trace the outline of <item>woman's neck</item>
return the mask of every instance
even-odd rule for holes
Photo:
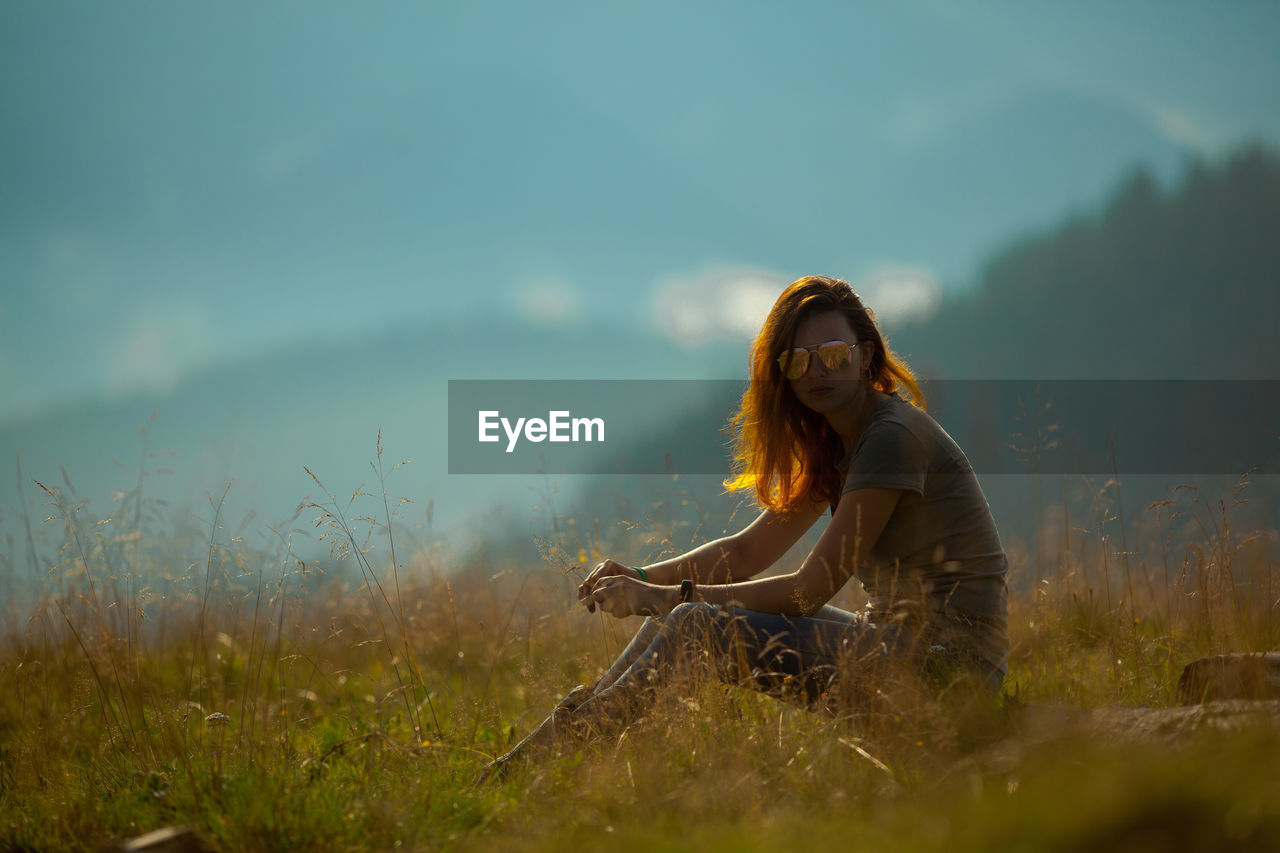
[[[846,408],[828,413],[826,417],[831,426],[840,437],[846,451],[853,447],[874,410],[889,396],[869,386]]]

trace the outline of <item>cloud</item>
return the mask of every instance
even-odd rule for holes
[[[161,307],[152,306],[138,310],[121,335],[108,344],[105,365],[108,392],[119,395],[138,392],[167,393],[176,388],[184,374],[208,361],[215,348],[216,339],[204,308],[192,305]]]
[[[520,317],[531,324],[541,326],[561,326],[576,323],[583,315],[582,296],[576,287],[564,277],[546,276],[528,280],[516,286],[512,291],[511,304]]]
[[[269,181],[284,181],[309,168],[321,159],[321,147],[317,141],[319,134],[311,133],[277,140],[259,152],[257,160],[258,173]]]
[[[942,142],[960,125],[971,125],[1014,101],[1021,91],[1024,84],[1001,75],[998,79],[983,77],[967,82],[957,81],[942,94],[931,94],[908,90],[893,98],[882,115],[872,121],[882,141],[895,147],[913,148]]]
[[[883,324],[896,325],[927,320],[935,313],[941,301],[941,290],[938,279],[932,271],[924,267],[886,262],[874,266],[853,283],[855,291]]]
[[[656,323],[660,331],[676,342],[690,348],[714,341],[751,339],[758,332],[768,312],[788,282],[785,276],[757,269],[738,267],[717,267],[695,273],[666,276],[657,282],[653,290]]]
[[[1169,141],[1205,154],[1214,154],[1229,144],[1227,135],[1213,132],[1202,122],[1180,109],[1163,107],[1154,109],[1151,114],[1154,123],[1161,134]]]
[[[935,101],[931,102],[916,98],[903,98],[896,101],[879,126],[882,137],[890,143],[897,145],[915,145],[935,140],[954,119],[954,113],[945,102]]]

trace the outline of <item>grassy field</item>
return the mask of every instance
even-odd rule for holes
[[[673,686],[649,715],[608,741],[571,745],[495,785],[472,786],[478,770],[539,720],[569,687],[595,678],[639,623],[588,615],[572,604],[577,573],[600,556],[669,547],[679,522],[617,528],[611,520],[550,518],[540,564],[473,564],[427,535],[400,530],[400,505],[380,491],[303,510],[301,523],[280,528],[278,550],[254,549],[225,531],[214,500],[204,529],[162,536],[142,494],[123,495],[110,519],[94,518],[58,488],[42,492],[62,546],[38,570],[44,589],[30,608],[11,601],[0,651],[0,849],[86,849],[162,826],[189,824],[216,849],[679,849],[770,850],[828,846],[872,850],[1277,849],[1280,837],[1280,731],[1265,725],[1177,740],[1115,738],[1072,723],[1080,709],[1116,704],[1170,706],[1181,666],[1208,653],[1280,649],[1278,536],[1232,529],[1232,497],[1212,500],[1187,488],[1144,511],[1141,540],[1118,543],[1108,484],[1082,521],[1058,509],[1032,556],[1013,550],[1012,663],[1000,706],[978,716],[912,691],[888,692],[858,718],[819,716],[761,695],[708,681]],[[334,551],[323,567],[298,560],[289,530],[312,523]]]

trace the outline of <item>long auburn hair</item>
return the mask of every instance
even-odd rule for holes
[[[905,385],[912,403],[923,409],[926,400],[910,368],[890,350],[874,316],[845,281],[827,276],[808,276],[791,283],[776,301],[752,346],[750,357],[751,380],[729,425],[734,437],[733,475],[723,483],[727,490],[754,489],[760,506],[783,513],[793,512],[809,499],[834,504],[839,498],[841,484],[835,467],[844,454],[843,444],[824,416],[801,404],[777,363],[778,356],[793,345],[797,328],[808,316],[836,310],[845,315],[859,342],[872,341],[875,347],[868,366],[868,383],[876,390],[890,394]]]

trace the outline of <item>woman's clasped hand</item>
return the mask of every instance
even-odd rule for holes
[[[597,606],[604,612],[619,618],[634,615],[654,616],[668,613],[678,601],[678,589],[646,582],[640,579],[640,571],[609,559],[596,566],[588,577],[578,588],[578,600],[592,612]]]

